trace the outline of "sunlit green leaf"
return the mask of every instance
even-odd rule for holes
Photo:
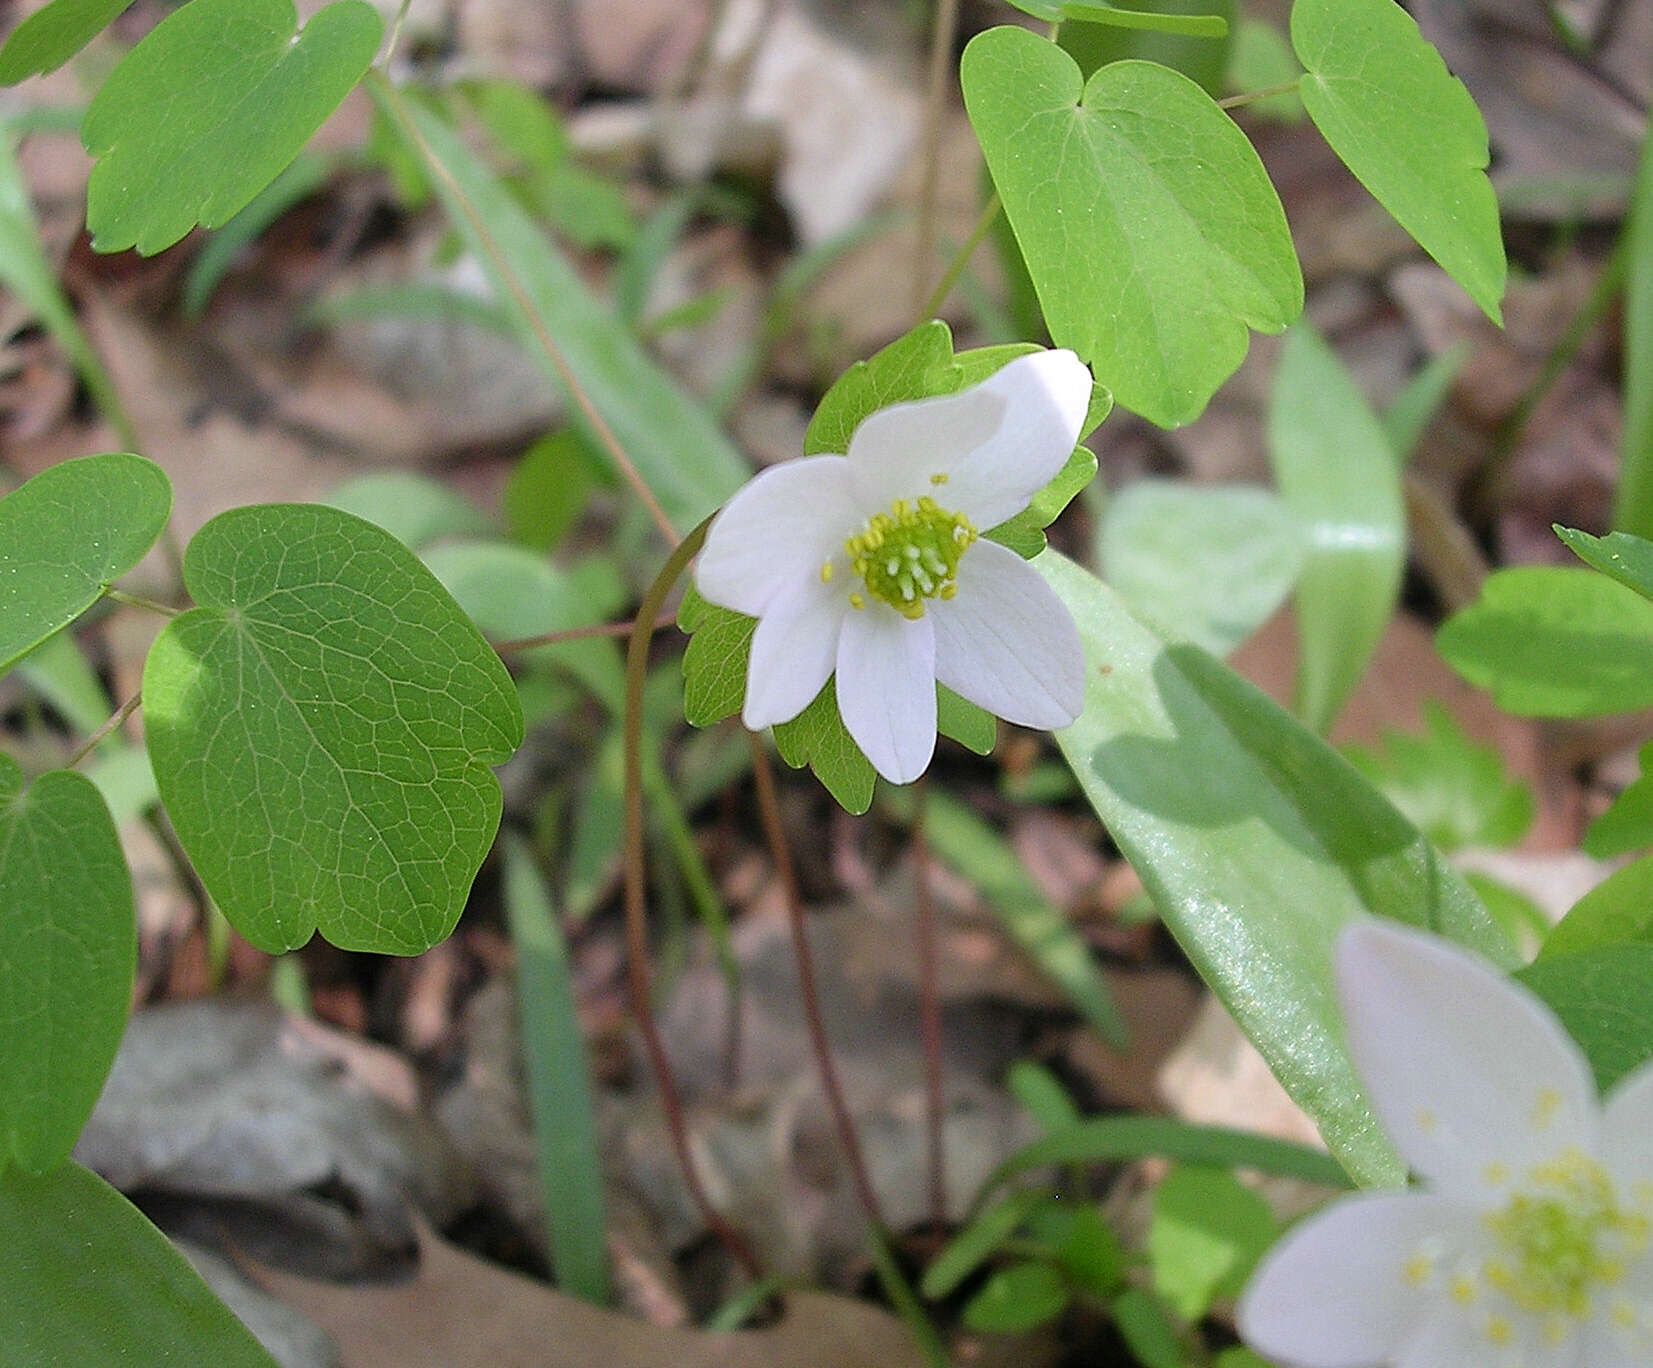
[[[1279,200],[1253,148],[1235,125],[1195,83],[1160,65],[1139,61],[1113,62],[1085,81],[1067,53],[1023,29],[992,29],[970,41],[961,68],[967,109],[1039,294],[1052,339],[1082,356],[1121,404],[1166,427],[1191,421],[1246,354],[1250,328],[1275,333],[1290,323],[1302,306],[1302,279]]]
[[[231,510],[203,526],[185,553],[185,580],[199,607],[169,623],[150,652],[143,683],[147,740],[162,798],[179,836],[215,901],[245,938],[271,953],[298,947],[317,929],[342,948],[411,955],[428,948],[450,932],[499,822],[501,791],[488,766],[503,762],[522,740],[522,716],[506,669],[444,589],[407,548],[379,527],[320,505],[269,505]]]
[[[1597,537],[1579,530],[1554,524],[1554,530],[1563,542],[1586,564],[1649,599],[1653,599],[1653,543],[1632,533],[1614,532],[1605,537]]]
[[[0,50],[0,85],[13,85],[33,75],[49,73],[60,67],[83,48],[132,4],[134,0],[54,0],[18,23]]]
[[[870,807],[876,776],[871,764],[849,734],[841,718],[836,702],[835,679],[829,679],[815,698],[796,718],[772,728],[778,753],[793,769],[807,764],[840,805],[853,814],[862,814]]]
[[[107,454],[67,461],[43,471],[0,500],[0,673],[91,606],[109,585],[139,562],[163,530],[171,507],[171,486],[159,467],[137,455]]]
[[[1653,857],[1645,857],[1619,869],[1578,900],[1546,938],[1540,950],[1540,959],[1613,945],[1631,943],[1653,944]]]
[[[1490,690],[1499,708],[1524,716],[1587,717],[1653,706],[1653,603],[1633,590],[1591,570],[1554,567],[1518,567],[1493,573],[1484,583],[1481,599],[1448,620],[1435,637],[1438,650],[1452,667],[1472,683]]]
[[[1268,436],[1272,466],[1285,504],[1298,521],[1307,552],[1295,594],[1301,650],[1297,682],[1297,710],[1311,729],[1325,733],[1358,683],[1379,643],[1397,601],[1405,559],[1406,525],[1398,465],[1380,423],[1346,370],[1316,331],[1302,323],[1289,333],[1281,353],[1269,409]]]
[[[1612,944],[1574,952],[1547,955],[1518,972],[1516,977],[1543,999],[1582,1048],[1594,1071],[1598,1087],[1605,1091],[1653,1057],[1653,995],[1647,990],[1653,982],[1653,944]]]
[[[86,777],[67,771],[50,771],[26,787],[20,767],[0,753],[0,1171],[13,1161],[32,1173],[44,1173],[66,1159],[101,1090],[125,1025],[135,965],[135,927],[131,882],[113,822],[99,792]]]
[[[1206,486],[1159,479],[1135,480],[1107,502],[1101,522],[1099,556],[1103,576],[1137,613],[1177,639],[1186,639],[1219,656],[1231,652],[1275,612],[1296,583],[1303,561],[1303,536],[1278,496],[1268,489],[1247,485]]]
[[[1228,1007],[1291,1095],[1315,1121],[1333,1152],[1362,1183],[1396,1182],[1405,1170],[1367,1108],[1345,1049],[1331,970],[1332,948],[1341,929],[1356,915],[1383,915],[1439,931],[1508,963],[1514,953],[1501,931],[1423,837],[1342,759],[1250,685],[1195,647],[1166,644],[1132,617],[1112,591],[1072,563],[1049,552],[1035,563],[1074,614],[1086,648],[1086,710],[1056,738],[1088,797],[1197,970]]]
[[[964,1326],[978,1333],[1015,1334],[1029,1331],[1054,1319],[1067,1305],[1070,1295],[1061,1274],[1048,1264],[1026,1261],[1010,1265],[992,1274],[982,1288],[965,1306],[962,1315]]]
[[[1184,1166],[1176,1169],[1156,1187],[1146,1244],[1155,1290],[1184,1320],[1195,1321],[1204,1316],[1217,1296],[1235,1294],[1278,1231],[1267,1201],[1225,1169]]]
[[[275,1363],[237,1318],[213,1295],[188,1263],[144,1215],[99,1177],[70,1162],[39,1178],[13,1170],[0,1175],[0,1287],[0,1362],[17,1366],[194,1363],[221,1368],[274,1368]]]
[[[1471,96],[1420,33],[1415,20],[1391,0],[1294,0],[1290,25],[1293,46],[1306,71],[1299,90],[1309,115],[1338,156],[1372,194],[1495,322],[1499,321],[1506,266],[1496,198],[1486,173],[1489,157],[1486,128]]]
[[[376,53],[382,33],[381,18],[365,0],[338,0],[316,14],[300,32],[293,0],[192,0],[159,23],[110,74],[89,108],[82,126],[82,143],[97,161],[88,184],[87,222],[97,251],[114,252],[133,247],[148,255],[172,245],[196,226],[223,226],[283,170],[361,78]]]

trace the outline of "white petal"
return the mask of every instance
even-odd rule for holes
[[[907,784],[922,775],[933,754],[936,738],[936,703],[933,630],[929,616],[910,621],[880,602],[868,602],[866,609],[845,614],[839,642],[836,691],[840,712],[849,733],[880,774],[893,783]]]
[[[817,456],[781,463],[760,473],[738,491],[713,521],[695,567],[695,585],[706,601],[752,616],[760,616],[782,586],[818,577],[824,561],[842,552],[844,541],[862,525],[864,518],[851,501],[848,460],[839,456]]]
[[[1236,1320],[1241,1337],[1262,1356],[1301,1368],[1367,1368],[1391,1361],[1432,1306],[1447,1300],[1439,1272],[1472,1235],[1475,1217],[1471,1210],[1425,1193],[1377,1193],[1343,1198],[1291,1230],[1263,1259],[1238,1306]],[[1428,1281],[1408,1279],[1408,1267],[1419,1257],[1432,1261]]]
[[[834,669],[841,621],[849,609],[847,594],[822,584],[817,576],[777,595],[764,612],[753,635],[742,721],[752,731],[793,719],[812,701]]]
[[[936,678],[964,698],[1015,724],[1042,729],[1062,728],[1073,722],[1083,707],[1084,657],[1077,629],[1067,609],[1035,569],[1015,553],[995,543],[983,540],[967,548],[958,566],[958,592],[952,600],[933,600],[926,614],[934,617]]]
[[[1627,1197],[1638,1184],[1653,1198],[1653,1062],[1644,1064],[1616,1084],[1606,1098],[1602,1126],[1601,1159]]]
[[[1013,360],[981,384],[954,395],[891,406],[868,417],[854,433],[850,445],[851,478],[857,499],[866,513],[882,512],[895,500],[931,495],[945,508],[965,514],[980,530],[990,529],[1025,508],[1033,495],[1059,472],[1073,450],[1091,398],[1091,374],[1071,351],[1043,351]]]
[[[1394,1360],[1394,1368],[1578,1368],[1582,1341],[1575,1333],[1557,1343],[1547,1342],[1535,1317],[1504,1305],[1496,1313],[1484,1305],[1466,1310],[1448,1302],[1434,1309]],[[1496,1315],[1501,1324],[1499,1341],[1491,1338],[1488,1322]]]
[[[1567,1146],[1595,1153],[1599,1115],[1593,1079],[1581,1052],[1538,998],[1478,957],[1438,937],[1369,918],[1346,929],[1337,948],[1337,975],[1350,1051],[1383,1128],[1412,1167],[1441,1192],[1486,1204],[1503,1204],[1509,1191],[1498,1184]]]

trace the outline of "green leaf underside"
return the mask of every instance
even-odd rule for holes
[[[960,67],[967,109],[1038,292],[1053,340],[1078,352],[1119,402],[1161,426],[1177,426],[1197,417],[1218,385],[1239,365],[1249,345],[1248,328],[1277,333],[1302,309],[1302,280],[1279,198],[1245,136],[1195,83],[1163,66],[1139,61],[1114,62],[1082,83],[1079,66],[1061,49],[1022,29],[996,28],[973,39]]]
[[[1540,950],[1540,959],[1626,943],[1653,943],[1653,857],[1647,857],[1623,866],[1582,897],[1552,930]]]
[[[1268,434],[1271,460],[1280,494],[1300,526],[1307,552],[1295,594],[1301,651],[1297,682],[1297,711],[1314,731],[1325,733],[1359,682],[1387,626],[1399,594],[1405,557],[1406,527],[1399,468],[1382,427],[1350,375],[1318,333],[1302,323],[1289,332],[1280,357],[1269,409]]]
[[[187,1361],[222,1368],[274,1368],[274,1362],[237,1318],[214,1296],[184,1258],[132,1204],[99,1177],[71,1162],[40,1178],[13,1170],[0,1177],[0,1288],[0,1362],[19,1365],[154,1364]]]
[[[872,413],[893,404],[958,392],[985,379],[1014,358],[1042,350],[1031,344],[1008,344],[955,354],[948,325],[938,320],[920,325],[868,359],[850,365],[823,397],[805,434],[803,455],[844,454],[857,426]],[[693,726],[706,727],[738,713],[743,707],[751,640],[757,621],[705,601],[690,587],[679,611],[679,627],[691,636],[684,658],[685,717]],[[798,718],[773,728],[778,751],[792,768],[808,765],[843,807],[859,815],[870,807],[875,773],[846,730],[837,711],[834,683],[831,679]],[[1044,529],[1096,475],[1096,457],[1082,445],[1024,513],[987,533],[1029,559],[1045,548]],[[938,731],[976,753],[986,755],[996,743],[997,725],[992,715],[938,684]],[[1084,430],[1087,434],[1111,410],[1111,395],[1096,386]]]
[[[1544,957],[1518,972],[1515,977],[1545,1001],[1583,1050],[1592,1067],[1598,1087],[1604,1092],[1653,1057],[1653,997],[1647,990],[1653,979],[1653,945],[1622,943]]]
[[[1653,599],[1653,543],[1639,536],[1624,532],[1614,532],[1605,537],[1599,537],[1574,529],[1554,525],[1555,533],[1584,563],[1647,598]]]
[[[1463,288],[1493,321],[1498,322],[1507,269],[1495,195],[1485,172],[1489,159],[1486,128],[1472,98],[1421,34],[1415,21],[1391,0],[1295,0],[1290,19],[1291,42],[1306,71],[1299,92],[1310,117],[1335,152],[1374,197]]]
[[[1108,501],[1103,514],[1099,554],[1104,577],[1136,613],[1177,639],[1187,640],[1214,654],[1227,655],[1274,613],[1295,584],[1303,561],[1302,537],[1281,500],[1272,490],[1250,485],[1192,485],[1179,481],[1148,478],[1132,482]]]
[[[445,590],[403,545],[372,524],[320,505],[270,505],[232,510],[207,523],[185,553],[185,580],[199,607],[169,623],[150,652],[143,683],[148,744],[163,802],[204,883],[232,923],[251,943],[273,953],[301,946],[317,928],[341,949],[417,954],[449,934],[498,826],[500,789],[486,766],[505,761],[522,739],[521,713],[509,674]]]
[[[97,788],[82,775],[64,771],[47,772],[25,789],[22,771],[11,759],[0,754],[0,1170],[13,1160],[29,1173],[45,1173],[66,1159],[97,1099],[124,1029],[135,967],[135,926],[131,882],[113,822]]]
[[[511,309],[522,342],[560,390],[564,387],[525,308],[532,312],[680,534],[686,534],[742,484],[749,471],[738,452],[699,405],[644,352],[623,323],[593,297],[571,265],[548,242],[544,233],[438,114],[372,87],[391,123],[417,147],[421,143],[438,165],[431,182],[466,246],[482,266],[502,303]]]
[[[55,0],[19,23],[0,48],[0,85],[13,85],[31,76],[48,73],[60,67],[83,48],[132,4],[134,0]]]
[[[0,675],[10,668],[20,657],[89,608],[113,582],[139,562],[164,528],[171,506],[171,485],[155,464],[135,455],[109,454],[71,460],[46,470],[0,500]]]
[[[88,184],[88,223],[97,251],[113,252],[135,247],[146,256],[171,246],[197,225],[216,227],[227,222],[284,169],[367,71],[383,34],[380,17],[365,0],[340,0],[317,13],[300,33],[293,0],[193,0],[157,25],[122,61],[93,100],[82,126],[82,143],[97,161]]]
[[[1382,915],[1444,933],[1506,964],[1514,953],[1500,929],[1418,832],[1340,757],[1250,685],[1193,646],[1168,646],[1136,620],[1110,590],[1074,564],[1050,553],[1037,565],[1076,617],[1088,657],[1086,707],[1077,722],[1056,736],[1089,800],[1144,882],[1168,928],[1351,1173],[1366,1184],[1399,1182],[1404,1168],[1369,1112],[1342,1043],[1342,1025],[1331,973],[1332,948],[1341,929],[1358,915]]]
[[[1653,604],[1633,590],[1588,569],[1552,567],[1520,567],[1496,572],[1484,582],[1481,599],[1452,617],[1437,633],[1436,646],[1452,668],[1476,686],[1489,689],[1499,707],[1522,716],[1583,717],[1628,711],[1653,704]]]

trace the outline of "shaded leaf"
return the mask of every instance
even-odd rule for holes
[[[12,1171],[0,1175],[0,1228],[8,1232],[0,1245],[0,1362],[19,1365],[152,1364],[178,1360],[181,1349],[192,1362],[223,1368],[274,1368],[275,1362],[148,1219],[106,1182],[75,1163],[68,1163],[39,1178]]]
[[[1102,67],[1086,83],[1069,55],[1025,30],[999,27],[975,37],[964,52],[961,70],[967,109],[1038,292],[1053,340],[1078,352],[1121,404],[1165,427],[1191,421],[1246,354],[1249,329],[1282,330],[1302,308],[1302,280],[1278,196],[1246,137],[1193,81],[1153,62],[1125,61]]]
[[[1604,1092],[1653,1057],[1653,996],[1647,989],[1653,981],[1653,945],[1637,943],[1602,946],[1575,952],[1547,955],[1518,972],[1515,977],[1543,999],[1582,1048],[1591,1065],[1599,1088]]]
[[[1489,156],[1486,128],[1473,99],[1418,30],[1417,22],[1391,0],[1294,0],[1290,23],[1292,45],[1307,71],[1298,88],[1309,115],[1331,147],[1367,189],[1495,322],[1499,321],[1507,268],[1496,199],[1486,172]]]
[[[95,603],[108,586],[138,563],[164,529],[171,506],[171,485],[158,466],[133,454],[108,454],[67,461],[43,471],[0,500],[0,673]]]
[[[1623,371],[1624,417],[1620,476],[1614,504],[1613,525],[1627,532],[1653,538],[1653,136],[1643,136],[1639,169],[1623,234],[1622,250],[1627,254],[1624,299],[1624,352]]]
[[[491,530],[486,516],[442,481],[407,471],[381,471],[358,476],[334,488],[323,502],[381,527],[416,552],[423,551],[431,543],[450,537],[485,535]]]
[[[1632,710],[1653,704],[1653,604],[1631,589],[1590,570],[1552,567],[1520,567],[1494,572],[1484,583],[1480,600],[1451,617],[1437,633],[1436,646],[1451,667],[1473,684],[1490,690],[1499,707],[1522,716],[1585,717]]]
[[[131,50],[99,90],[82,122],[82,143],[97,161],[88,184],[87,221],[97,251],[114,252],[134,247],[147,256],[172,245],[197,225],[216,228],[228,222],[286,167],[367,71],[383,34],[378,12],[362,0],[338,0],[317,13],[300,32],[293,0],[193,0],[167,17]]]
[[[814,699],[796,718],[772,728],[777,750],[791,768],[802,768],[806,763],[841,806],[856,816],[869,810],[876,778],[874,768],[847,731],[836,703],[835,680],[830,678]]]
[[[919,1289],[926,1298],[934,1300],[948,1296],[1002,1245],[1022,1224],[1035,1205],[1045,1198],[1038,1190],[1028,1189],[1014,1194],[982,1210],[957,1233],[926,1268]]]
[[[1633,943],[1653,944],[1653,857],[1646,857],[1617,870],[1581,898],[1555,926],[1540,948],[1539,960],[1613,945]]]
[[[49,73],[59,68],[83,48],[132,4],[134,0],[54,0],[18,23],[0,50],[0,85],[13,85],[33,75]]]
[[[1405,1170],[1368,1110],[1346,1051],[1331,970],[1332,948],[1341,929],[1356,915],[1383,915],[1438,931],[1508,963],[1513,949],[1467,888],[1411,825],[1336,754],[1246,682],[1194,647],[1167,645],[1133,618],[1110,589],[1053,552],[1036,563],[1075,616],[1087,654],[1086,710],[1056,737],[1083,789],[1203,979],[1215,990],[1341,1161],[1363,1183],[1398,1182]]]
[[[1614,532],[1605,537],[1596,537],[1588,533],[1554,524],[1555,533],[1584,563],[1647,598],[1653,599],[1653,543],[1632,533]]]
[[[961,1317],[966,1328],[977,1333],[1014,1334],[1026,1332],[1055,1319],[1067,1306],[1069,1295],[1065,1282],[1057,1270],[1044,1263],[1025,1261],[1010,1265],[993,1273],[982,1288],[965,1306]]]
[[[0,1171],[11,1161],[38,1175],[64,1162],[98,1098],[124,1029],[135,969],[136,937],[131,882],[112,819],[96,787],[81,774],[50,771],[25,788],[22,770],[0,753]]]
[[[1583,851],[1597,859],[1608,859],[1653,846],[1653,742],[1639,751],[1640,777],[1621,792],[1608,809],[1593,821],[1582,842]]]
[[[150,651],[143,682],[147,743],[163,801],[189,855],[224,914],[249,941],[271,953],[298,947],[317,929],[340,948],[412,955],[438,942],[450,932],[499,822],[501,791],[487,765],[503,762],[522,740],[522,716],[506,669],[439,583],[398,540],[368,522],[320,505],[269,505],[231,510],[204,526],[186,550],[184,579],[200,607],[170,622]]]

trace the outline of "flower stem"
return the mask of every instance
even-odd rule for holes
[[[921,320],[928,315],[926,287],[935,250],[937,203],[939,193],[941,132],[948,87],[951,54],[958,23],[958,0],[938,0],[931,38],[921,151],[922,168],[913,276],[913,305]]]
[[[647,932],[642,793],[642,704],[649,647],[654,624],[671,589],[703,543],[711,518],[706,519],[675,547],[639,606],[627,649],[626,704],[623,722],[624,772],[624,886],[628,974],[632,1008],[659,1091],[676,1159],[691,1197],[707,1225],[751,1278],[757,1280],[761,1271],[747,1243],[711,1203],[694,1161],[681,1097],[653,1017]]]
[[[1225,110],[1241,107],[1283,94],[1295,92],[1300,88],[1300,78],[1255,91],[1238,94],[1217,101],[1218,107]]]
[[[783,888],[799,980],[800,998],[825,1097],[850,1171],[856,1195],[875,1241],[883,1239],[887,1227],[863,1157],[854,1123],[846,1102],[833,1060],[821,1013],[818,990],[799,892],[776,796],[772,769],[760,737],[755,733],[750,734],[755,789],[760,817]]]
[[[578,628],[566,629],[495,643],[494,650],[503,655],[531,650],[539,647],[592,638],[610,638],[629,637],[636,629],[636,623],[629,619],[622,622],[596,624]],[[668,612],[657,616],[648,630],[655,631],[672,624],[676,616]]]
[[[919,968],[920,1024],[925,1080],[927,1141],[932,1231],[938,1240],[947,1228],[948,1214],[945,1160],[945,1104],[939,976],[939,945],[926,830],[928,775],[916,782],[914,814],[910,832],[913,851]]]
[[[965,242],[960,246],[935,289],[919,311],[916,322],[921,322],[937,314],[996,219],[1001,209],[1001,200],[996,190],[989,198]]]
[[[111,600],[153,612],[169,618],[179,616],[183,610],[114,588],[104,590],[104,596]]]
[[[135,692],[77,749],[67,762],[64,768],[73,769],[126,721],[135,712],[141,701],[141,692]]]

